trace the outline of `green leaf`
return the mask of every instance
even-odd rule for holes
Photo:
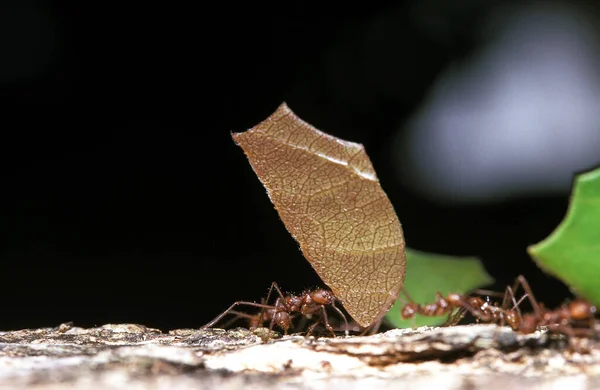
[[[423,304],[434,302],[437,290],[445,296],[451,292],[464,294],[471,290],[493,283],[493,278],[489,276],[478,259],[473,257],[457,257],[423,252],[407,249],[406,253],[407,259],[406,277],[403,289],[408,292],[415,302]],[[414,326],[437,325],[444,323],[448,317],[428,317],[418,316],[414,319],[402,320],[401,315],[401,310],[407,300],[402,291],[399,298],[387,314],[385,318],[396,327],[405,328]]]
[[[596,169],[576,176],[571,196],[571,201],[566,216],[559,226],[545,239],[537,244],[528,247],[528,252],[542,269],[558,278],[571,287],[574,292],[590,301],[595,305],[600,305],[600,169]]]

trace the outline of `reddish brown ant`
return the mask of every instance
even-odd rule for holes
[[[244,317],[249,319],[251,329],[261,326],[268,322],[270,331],[275,325],[280,328],[287,334],[292,324],[292,319],[299,315],[306,316],[310,316],[316,313],[320,313],[320,319],[311,325],[307,332],[309,336],[318,324],[322,323],[331,334],[335,337],[335,332],[329,322],[327,315],[326,307],[330,306],[341,316],[346,324],[346,329],[348,329],[348,324],[345,316],[335,304],[337,300],[331,291],[324,289],[306,290],[299,295],[284,295],[277,284],[273,281],[266,299],[260,303],[245,301],[239,301],[235,302],[226,310],[214,319],[202,327],[201,329],[209,328],[218,322],[225,316],[232,313],[238,317]],[[233,310],[238,306],[243,305],[256,307],[262,310],[256,314],[248,314]],[[274,289],[279,296],[272,305],[268,304],[271,294]]]
[[[534,313],[528,313],[521,316],[518,326],[518,331],[525,334],[534,333],[538,327],[545,326],[552,332],[564,334],[568,336],[577,336],[590,337],[594,335],[595,317],[597,312],[597,308],[589,302],[581,298],[577,298],[570,302],[563,304],[554,310],[547,310],[542,303],[538,303],[527,280],[520,274],[515,284],[515,291],[520,285],[529,299]]]
[[[434,316],[451,315],[456,309],[468,312],[479,321],[508,325],[514,330],[524,334],[534,333],[540,326],[546,326],[551,331],[572,336],[582,336],[591,337],[594,333],[595,316],[598,308],[583,299],[576,299],[553,310],[548,310],[536,300],[529,284],[521,274],[517,278],[513,287],[507,286],[501,307],[487,300],[483,300],[481,297],[451,293],[445,297],[437,291],[434,303],[422,305],[415,302],[405,293],[410,302],[405,304],[401,312],[402,319],[414,318],[417,314],[425,316]],[[519,307],[522,301],[528,298],[534,311],[533,313],[521,314]],[[526,293],[517,301],[514,293],[520,285]],[[495,295],[495,293],[478,290],[487,295]],[[514,306],[509,310],[508,305],[511,300]]]
[[[446,324],[454,325],[461,319],[465,312],[469,312],[477,321],[488,322],[496,322],[502,325],[509,324],[514,330],[518,325],[520,313],[518,306],[520,302],[524,297],[518,302],[513,299],[514,304],[513,309],[506,309],[507,305],[506,298],[504,299],[502,307],[492,304],[489,299],[485,300],[483,298],[471,295],[464,295],[456,293],[451,293],[444,297],[440,292],[436,292],[435,302],[427,304],[418,304],[404,291],[405,296],[410,300],[404,305],[401,311],[401,316],[403,320],[415,318],[416,315],[429,316],[438,316],[449,315]],[[475,290],[470,294],[500,295],[497,293],[485,290]],[[510,287],[507,287],[507,291],[504,295],[507,298]]]

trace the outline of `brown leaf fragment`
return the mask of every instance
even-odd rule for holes
[[[385,314],[397,297],[402,287],[405,274],[405,246],[401,225],[389,200],[380,185],[371,162],[361,144],[345,141],[322,132],[297,117],[284,103],[269,118],[246,132],[232,134],[234,140],[244,151],[289,232],[298,242],[305,257],[354,319],[363,327],[371,325]]]

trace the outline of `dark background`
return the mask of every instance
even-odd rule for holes
[[[365,3],[358,7],[330,8],[294,3],[263,6],[258,2],[216,5],[207,8],[146,3],[138,7],[101,3],[97,6],[29,1],[5,1],[0,8],[0,95],[2,142],[0,230],[1,238],[0,329],[53,326],[70,320],[82,326],[132,322],[165,329],[201,326],[237,299],[259,300],[273,280],[292,292],[321,283],[285,229],[241,151],[231,140],[230,132],[244,130],[262,121],[284,100],[301,117],[321,129],[342,138],[363,143],[404,226],[406,241],[411,248],[449,254],[479,256],[498,283],[491,287],[500,290],[518,274],[526,274],[539,298],[553,306],[569,296],[566,287],[539,271],[525,252],[526,246],[545,238],[564,217],[569,195],[508,200],[474,206],[443,206],[428,202],[400,184],[391,169],[392,159],[388,146],[394,133],[419,105],[438,74],[454,60],[467,57],[487,43],[480,33],[481,23],[499,2],[461,1],[450,7],[446,1]]]

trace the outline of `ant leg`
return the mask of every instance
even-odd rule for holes
[[[329,323],[325,307],[326,306],[322,305],[321,308],[322,315],[321,320],[325,326],[327,330],[329,330],[333,336],[334,337],[336,337],[335,333],[333,329]]]
[[[457,305],[468,312],[479,322],[486,322],[484,323],[493,322],[495,319],[493,313],[489,309],[491,306],[487,300],[484,302],[482,298],[476,297],[462,297],[462,298]]]
[[[468,310],[462,307],[459,307],[458,310],[450,312],[446,320],[442,326],[446,327],[447,326],[454,326],[458,324],[464,317],[467,311]]]
[[[569,347],[571,351],[577,352],[581,352],[581,348],[575,342],[576,337],[590,337],[589,329],[576,329],[569,325],[563,324],[554,324],[547,326],[548,331],[557,334],[561,334],[565,335],[568,341]]]
[[[314,322],[308,329],[306,333],[306,337],[310,337],[312,333],[316,327],[317,325],[318,327],[319,322]]]
[[[314,329],[319,323],[323,323],[327,330],[336,338],[335,332],[329,322],[326,307],[326,305],[318,305],[317,307],[313,308],[308,312],[304,315],[310,315],[317,311],[321,311],[320,316],[320,322],[316,321],[312,324],[307,332],[307,337],[311,334]],[[344,320],[346,326],[345,331],[347,336],[349,333],[348,328],[349,328],[346,317],[341,311],[340,309],[336,307],[334,303],[330,304]]]
[[[476,289],[469,291],[467,295],[471,295],[475,294],[483,296],[503,297],[503,294],[496,291],[484,289]]]
[[[265,314],[269,312],[269,310],[262,308],[258,314],[248,316],[249,324],[249,329],[253,329],[255,328],[264,326],[265,318],[264,319]],[[268,303],[270,296],[270,291],[268,295],[267,294],[267,299],[262,298],[260,303],[263,304],[268,305]]]
[[[284,299],[285,295],[284,295],[276,282],[273,282],[271,286],[271,288],[276,290],[278,294],[281,299]]]
[[[343,313],[335,304],[335,302],[334,301],[331,305],[332,308],[343,318],[345,325],[345,335],[348,336],[349,334],[349,325],[346,317]]]
[[[379,330],[380,327],[384,320],[385,314],[383,314],[379,316],[378,320],[375,321],[370,325],[364,328],[359,334],[359,336],[363,336],[368,335],[366,334],[372,335],[376,334]],[[348,333],[345,334],[348,335]]]
[[[517,312],[519,318],[523,317],[522,316],[522,313],[520,309],[520,305],[525,299],[529,297],[529,294],[525,293],[517,302],[516,298],[512,288],[508,285],[505,291],[505,298],[503,301],[503,309],[507,310],[507,306],[504,305],[508,302],[506,302],[506,296],[510,296],[510,297],[512,301],[513,305],[511,310],[513,310]]]
[[[266,299],[260,301],[263,302],[266,304],[268,304],[275,282],[272,282],[271,287],[270,285],[269,291],[267,295]],[[263,316],[264,312],[262,310],[261,313],[259,315],[257,323],[263,324],[264,321]]]
[[[521,312],[515,297],[513,290],[510,286],[506,286],[502,303],[501,309],[504,313],[511,312],[516,310],[518,318],[518,322],[520,323],[522,316]],[[507,314],[500,316],[500,326],[504,326],[507,318]],[[508,309],[509,305],[509,299],[513,302],[513,306],[511,310]],[[519,303],[524,299],[522,297]]]
[[[330,331],[335,338],[335,333],[329,323],[327,319],[327,315],[326,313],[325,306],[324,305],[320,305],[319,307],[314,309],[310,311],[311,314],[318,310],[322,310],[322,313],[320,315],[320,321],[314,321],[311,326],[310,326],[306,332],[306,337],[309,337],[317,326],[321,323],[326,327],[326,329]],[[304,318],[306,317],[306,313],[303,317]]]
[[[361,333],[361,336],[367,334],[372,335],[376,334],[379,330],[383,321],[383,316],[376,321],[370,326],[366,328],[364,332]]]
[[[588,324],[591,332],[590,338],[596,338],[598,334],[597,329],[597,320],[593,314],[592,316],[590,316]]]
[[[267,299],[269,299],[273,289],[276,290],[279,296],[275,302],[273,306],[273,308],[275,308],[280,307],[279,303],[283,301],[284,303],[285,301],[285,297],[283,293],[276,282],[272,282]],[[270,322],[269,329],[271,331],[272,331],[275,324],[275,319],[276,317],[277,316],[273,315]],[[284,334],[287,335],[288,330],[284,328]]]
[[[229,328],[234,322],[240,318],[244,318],[248,320],[251,320],[256,317],[253,315],[234,310],[231,310],[228,314],[234,315],[232,316],[234,317],[220,326],[224,329],[225,329]],[[262,309],[261,311],[261,316],[262,314]]]
[[[543,311],[539,303],[535,297],[531,288],[527,280],[523,275],[519,275],[516,280],[513,290],[516,291],[519,285],[522,287],[525,292],[525,296],[527,296],[531,304],[537,318],[542,319]]]
[[[206,329],[211,327],[218,322],[225,316],[233,311],[233,309],[239,306],[243,305],[255,307],[265,309],[273,309],[274,306],[252,302],[246,301],[237,301],[232,304],[229,308],[219,315],[214,319],[208,323],[199,328],[202,329]]]
[[[506,286],[502,302],[502,304],[501,308],[505,310],[507,310],[508,309],[509,299],[512,300],[513,304],[513,309],[515,305],[516,307],[516,302],[513,288],[509,287],[511,286]]]
[[[266,299],[265,298],[263,304],[268,304],[269,301],[272,293],[274,289],[277,291],[281,299],[285,299],[278,285],[275,281],[273,281],[269,289]],[[263,317],[264,311],[261,311],[259,318],[257,322],[261,324],[264,322]],[[272,330],[272,326],[271,325],[270,330]]]
[[[503,299],[502,308],[506,310],[508,307],[508,297],[512,300],[513,305],[512,310],[518,310],[519,315],[521,315],[521,312],[519,308],[520,304],[524,299],[528,297],[527,291],[517,302],[516,299],[516,291],[518,291],[518,287],[523,285],[524,282],[527,286],[530,291],[531,289],[525,279],[521,274],[515,282],[512,288],[509,286],[506,287]]]
[[[594,330],[595,329],[581,328],[576,328],[570,327],[572,335],[578,337],[592,338],[596,334]],[[561,326],[565,326],[567,325],[563,325]]]
[[[276,314],[275,312],[271,319],[269,326],[269,331],[272,331],[275,324]],[[282,298],[277,298],[275,302],[273,307],[276,309],[280,306],[279,303]],[[284,329],[284,335],[287,335],[287,330],[289,329]],[[278,290],[279,292],[279,289]]]

